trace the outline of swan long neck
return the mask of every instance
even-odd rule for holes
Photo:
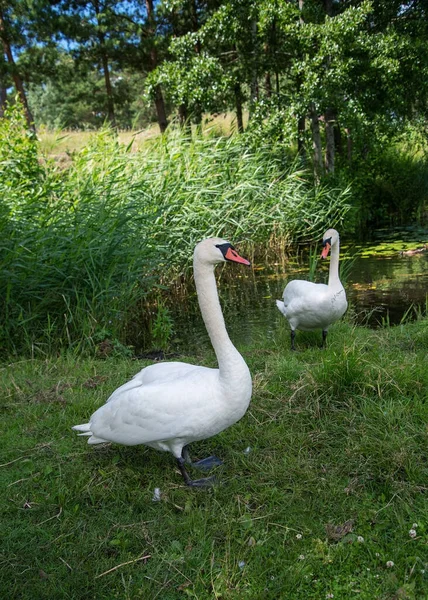
[[[241,362],[245,364],[243,359],[232,343],[227,332],[223,315],[218,295],[216,282],[214,274],[214,266],[195,260],[194,263],[194,276],[199,304],[203,320],[216,355],[219,366],[220,376],[225,378],[232,377]]]
[[[332,287],[342,286],[339,276],[339,260],[340,244],[338,239],[331,247],[331,256],[329,270],[329,274],[328,285]]]

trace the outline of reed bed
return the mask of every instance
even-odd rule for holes
[[[83,149],[73,154],[67,169],[42,156],[38,140],[26,133],[22,115],[14,107],[0,123],[0,254],[2,266],[0,277],[0,340],[4,353],[50,354],[66,347],[81,351],[94,347],[103,336],[122,344],[135,344],[132,325],[144,302],[160,287],[169,285],[180,275],[188,276],[193,247],[202,238],[216,235],[238,242],[254,253],[274,243],[285,245],[298,239],[310,240],[318,237],[327,226],[341,226],[350,209],[350,190],[314,184],[311,174],[289,158],[283,147],[267,143],[256,147],[244,136],[220,137],[206,134],[187,138],[179,129],[149,140],[135,152],[132,143],[122,145],[112,131],[105,130],[93,135]]]

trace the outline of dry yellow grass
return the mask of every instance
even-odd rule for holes
[[[82,149],[96,133],[95,131],[78,131],[58,130],[56,131],[41,129],[38,132],[42,153],[46,156],[60,156],[63,154],[71,154]],[[155,125],[142,131],[120,131],[118,135],[120,143],[129,144],[134,138],[137,146],[147,139],[158,135],[159,129]]]
[[[52,130],[48,130],[44,128],[39,128],[38,135],[43,155],[47,157],[55,157],[62,161],[66,162],[69,155],[84,148],[96,131]],[[203,131],[211,131],[214,129],[217,134],[222,135],[227,135],[236,130],[236,116],[232,113],[222,113],[214,116],[210,115],[206,115],[203,120]],[[118,137],[120,142],[127,145],[133,140],[135,149],[138,149],[145,141],[159,135],[159,129],[157,124],[154,124],[145,129],[136,131],[118,131]],[[248,119],[248,115],[244,114],[244,119],[245,125]]]

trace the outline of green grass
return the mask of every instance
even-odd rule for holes
[[[202,599],[296,600],[349,599],[428,599],[428,522],[427,389],[428,320],[375,331],[343,322],[330,329],[327,351],[319,350],[320,335],[299,333],[298,352],[290,353],[288,328],[282,326],[269,343],[261,338],[252,346],[240,348],[253,374],[254,392],[249,411],[239,423],[214,438],[193,445],[193,455],[198,458],[215,452],[226,463],[216,471],[221,483],[210,489],[186,489],[170,455],[142,447],[89,446],[70,429],[73,424],[84,422],[117,386],[138,371],[144,363],[128,359],[88,360],[65,357],[59,359],[23,361],[3,366],[1,371],[2,455],[0,460],[2,541],[0,569],[0,596],[4,598],[43,600],[102,598],[173,600],[188,597]],[[209,345],[187,359],[209,365],[216,364]],[[351,519],[353,529],[336,540],[332,531]],[[154,488],[161,488],[161,501],[153,502]],[[415,522],[417,537],[413,540],[408,533]]]

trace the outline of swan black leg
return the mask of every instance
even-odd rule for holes
[[[296,334],[295,330],[291,330],[291,350],[294,351],[295,351],[295,338]]]
[[[211,477],[194,480],[191,479],[185,468],[185,459],[182,457],[176,459],[177,461],[178,467],[183,477],[185,484],[190,487],[205,487],[213,485],[216,481],[214,477]]]
[[[326,347],[326,343],[327,333],[328,333],[327,330],[322,330],[322,348],[324,348]]]

